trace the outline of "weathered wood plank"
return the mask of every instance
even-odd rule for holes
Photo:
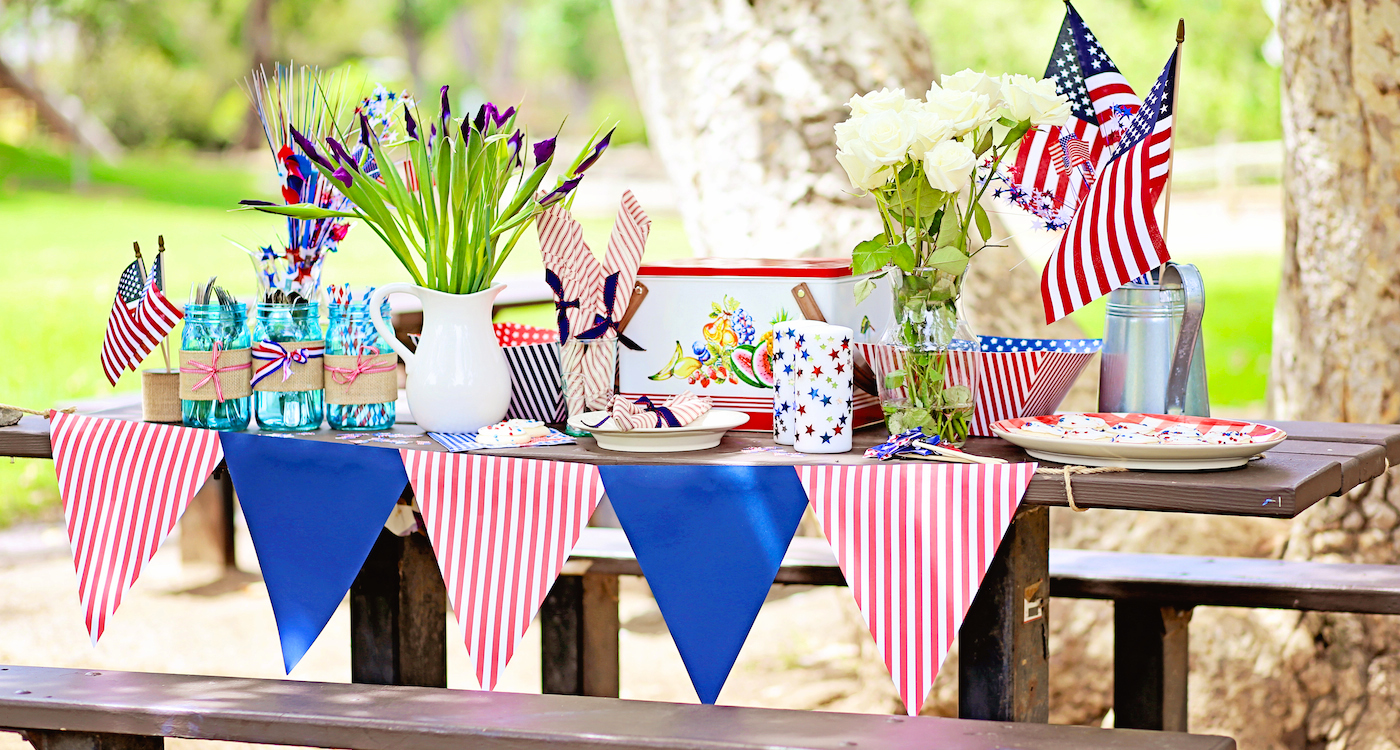
[[[1282,420],[1260,420],[1261,423],[1277,427],[1285,431],[1291,440],[1355,443],[1359,444],[1380,445],[1385,449],[1387,458],[1392,465],[1400,465],[1400,425],[1294,421]]]
[[[236,568],[235,529],[235,494],[231,478],[225,466],[221,464],[206,483],[193,497],[179,521],[181,562],[209,563],[228,569]]]
[[[162,750],[164,742],[163,737],[156,737],[121,734],[36,730],[31,730],[23,733],[26,740],[37,750]]]
[[[1149,602],[1159,604],[1206,605],[1383,614],[1400,614],[1400,566],[1128,553],[1058,549],[1050,553],[1050,594],[1055,596]]]
[[[442,577],[427,537],[418,532],[400,538],[387,530],[382,531],[351,588],[351,680],[356,683],[432,687],[447,687],[446,649],[446,592]]]
[[[1049,509],[1023,506],[1017,513],[987,571],[958,633],[959,717],[967,719],[1046,723],[1049,716],[1048,628],[1047,624]]]
[[[976,722],[947,718],[885,716],[617,700],[604,698],[322,683],[0,666],[0,726],[370,750],[546,750],[584,746],[622,750],[764,750],[775,747],[844,750],[855,748],[985,750],[1015,747],[1042,750],[1233,750],[1231,738],[1040,724]]]
[[[601,697],[618,697],[620,690],[618,587],[617,575],[591,573],[585,576],[564,575],[558,578],[542,605],[540,612],[542,647],[542,691],[547,694],[583,695]]]
[[[1115,603],[1114,623],[1114,723],[1115,727],[1183,732],[1187,731],[1187,687],[1189,652],[1189,624],[1193,610],[1143,602],[1121,601]]]
[[[1301,454],[1333,457],[1339,460],[1342,472],[1342,487],[1348,488],[1354,487],[1380,475],[1386,470],[1387,459],[1385,446],[1362,443],[1329,442],[1287,439],[1269,453]]]

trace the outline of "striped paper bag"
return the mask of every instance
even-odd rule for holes
[[[507,414],[507,419],[533,419],[551,423],[563,422],[566,417],[560,366],[560,347],[557,330],[514,323],[495,323],[493,327],[506,359],[511,379],[511,399]]]
[[[1049,415],[1056,410],[1088,362],[1101,349],[1102,339],[1055,340],[980,336],[982,368],[976,396],[977,403],[971,430],[971,435],[993,437],[991,425],[999,420],[1016,417]]]

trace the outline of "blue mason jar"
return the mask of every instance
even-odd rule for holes
[[[313,303],[258,303],[255,308],[252,333],[254,380],[253,390],[254,412],[260,429],[271,431],[305,431],[318,429],[323,421],[324,411],[322,375],[324,339],[320,323],[319,306]],[[286,353],[286,360],[268,359],[269,353]]]
[[[182,423],[188,427],[224,431],[240,431],[247,428],[250,418],[250,339],[245,305],[191,304],[185,306],[180,354]]]
[[[363,300],[344,303],[331,302],[328,306],[328,327],[326,337],[326,378],[327,420],[332,428],[342,430],[388,430],[396,420],[397,377],[397,357],[387,342],[383,340],[371,322],[368,302]],[[388,301],[380,307],[386,321],[390,316]]]

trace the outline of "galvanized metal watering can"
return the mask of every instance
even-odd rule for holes
[[[1137,412],[1210,416],[1201,327],[1204,310],[1204,285],[1195,265],[1168,263],[1150,275],[1120,287],[1109,294],[1101,362],[1098,409],[1102,412]]]

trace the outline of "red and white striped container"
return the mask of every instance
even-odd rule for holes
[[[631,398],[670,396],[685,390],[711,398],[716,408],[744,411],[751,418],[740,430],[772,431],[773,387],[771,336],[775,322],[812,317],[803,313],[804,306],[813,304],[827,322],[853,329],[857,343],[878,341],[892,312],[887,282],[879,279],[875,293],[856,305],[855,284],[873,275],[853,275],[849,258],[795,259],[695,258],[643,265],[637,278],[648,290],[624,333],[647,350],[640,352],[619,348],[620,393]],[[877,397],[857,391],[855,402],[855,422],[858,426],[883,420]]]

